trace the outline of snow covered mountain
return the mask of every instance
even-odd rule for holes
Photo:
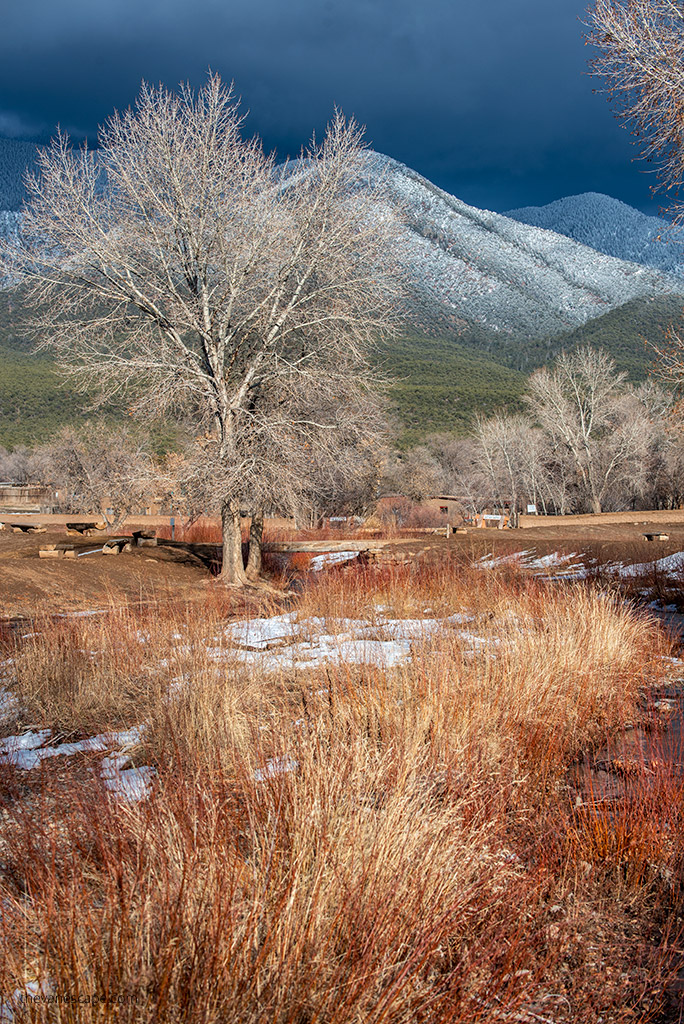
[[[614,258],[558,233],[525,224],[509,217],[468,206],[402,164],[378,154],[369,154],[369,169],[387,173],[390,199],[405,210],[405,226],[402,250],[399,254],[413,298],[412,318],[422,331],[456,329],[465,323],[515,337],[536,337],[568,331],[633,299],[684,292],[684,281],[639,264]]]
[[[684,293],[684,280],[634,262],[617,259],[559,233],[522,223],[517,219],[471,207],[442,190],[401,163],[377,153],[368,152],[359,189],[382,174],[387,186],[387,202],[401,211],[403,226],[401,244],[393,254],[403,270],[408,296],[406,318],[411,330],[425,334],[455,336],[467,327],[504,338],[538,338],[567,332],[634,299]],[[0,208],[0,236],[8,237],[18,230],[17,212]],[[0,196],[13,192],[10,185],[0,183]],[[302,172],[293,161],[286,174]]]
[[[541,207],[532,206],[506,212],[506,216],[527,224],[555,231],[611,256],[640,263],[684,278],[684,231],[674,231],[665,219],[646,215],[622,202],[600,193],[589,192],[579,195],[566,197]]]
[[[34,143],[11,139],[0,139],[0,211],[18,211],[25,197],[24,178],[25,171],[34,169],[39,146]]]

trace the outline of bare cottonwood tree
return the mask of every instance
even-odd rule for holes
[[[600,51],[591,62],[592,70],[605,79],[610,97],[618,115],[632,132],[647,159],[656,163],[660,187],[670,195],[670,211],[675,221],[684,222],[684,207],[677,198],[684,181],[684,4],[679,0],[596,0],[588,12],[590,32],[588,41]]]
[[[481,418],[477,420],[474,432],[479,465],[489,488],[490,496],[500,505],[508,505],[514,521],[519,508],[523,487],[522,469],[525,460],[524,451],[529,423],[523,416],[499,413],[488,419]]]
[[[584,500],[592,512],[601,512],[609,489],[624,471],[626,465],[643,454],[645,441],[645,419],[638,412],[638,404],[628,399],[629,411],[625,407],[626,386],[624,373],[618,373],[613,360],[603,351],[586,347],[569,354],[564,352],[551,368],[541,368],[531,377],[529,402],[533,413],[559,450],[560,458],[567,454],[572,458]]]
[[[588,12],[589,34],[588,41],[598,49],[598,54],[590,63],[593,71],[605,79],[609,96],[625,126],[632,132],[646,159],[656,165],[659,190],[667,195],[667,211],[675,225],[684,225],[684,204],[680,197],[684,182],[684,2],[680,0],[596,0]],[[658,369],[662,378],[680,388],[684,382],[684,336],[672,325],[663,344],[651,341],[659,359]]]
[[[379,466],[384,450],[383,404],[374,392],[375,379],[358,373],[358,364],[348,370],[336,352],[329,364],[318,358],[315,377],[299,372],[281,374],[259,398],[259,402],[235,440],[230,462],[221,458],[220,441],[214,431],[198,437],[188,448],[184,464],[177,469],[177,485],[179,496],[189,512],[215,507],[220,494],[230,494],[251,517],[249,552],[245,572],[248,579],[255,579],[261,570],[261,542],[264,510],[301,520],[313,513],[355,511],[358,504],[367,505],[376,492]]]
[[[26,485],[44,482],[45,476],[42,460],[31,450],[21,444],[10,451],[0,447],[0,480],[19,485]]]
[[[395,220],[383,198],[383,182],[369,177],[360,128],[336,114],[322,142],[312,143],[299,160],[279,168],[256,140],[243,140],[237,104],[216,75],[197,94],[184,85],[177,94],[144,85],[135,109],[114,115],[101,131],[98,152],[74,151],[62,135],[41,155],[39,173],[29,179],[21,243],[9,252],[10,269],[27,283],[27,295],[37,312],[32,327],[44,344],[52,347],[81,387],[98,386],[106,398],[129,392],[138,413],[183,406],[192,409],[206,436],[198,473],[212,477],[223,525],[223,578],[238,585],[247,581],[241,550],[241,510],[252,514],[254,544],[258,544],[263,510],[285,492],[302,465],[299,452],[308,434],[334,431],[335,416],[319,421],[307,410],[306,395],[324,397],[329,413],[344,397],[338,386],[344,378],[365,379],[367,347],[392,324],[394,301],[391,257]]]
[[[395,490],[417,503],[444,491],[444,472],[438,461],[424,444],[413,448],[405,455],[399,458],[384,482],[383,490]]]

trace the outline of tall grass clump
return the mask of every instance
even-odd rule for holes
[[[659,673],[667,642],[654,626],[611,598],[584,587],[553,588],[508,571],[486,574],[455,564],[354,569],[327,574],[303,593],[291,612],[314,643],[316,630],[343,635],[363,627],[378,641],[396,636],[398,618],[412,627],[411,657],[391,668],[339,659],[305,668],[272,657],[299,637],[283,638],[273,651],[235,650],[222,608],[160,610],[141,621],[131,613],[71,622],[59,636],[74,653],[51,682],[56,700],[73,663],[95,692],[97,681],[119,688],[122,717],[148,726],[136,760],[155,766],[158,779],[148,799],[129,805],[106,792],[97,775],[75,785],[45,771],[27,794],[9,767],[0,799],[0,986],[18,1020],[314,1024],[567,1020],[582,1022],[647,1020],[661,1004],[683,908],[677,878],[682,862],[681,791],[663,768],[656,795],[644,782],[627,809],[599,808],[571,774],[581,758],[637,713],[641,693]],[[30,699],[29,668],[38,682],[50,676],[56,641],[48,629],[16,649],[18,699]],[[417,619],[443,621],[421,630]]]

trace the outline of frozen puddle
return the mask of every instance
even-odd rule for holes
[[[98,735],[81,741],[48,745],[51,734],[50,730],[33,731],[0,740],[0,764],[8,764],[24,770],[34,769],[44,760],[59,756],[71,756],[78,753],[101,752],[115,750],[116,754],[105,757],[102,762],[101,776],[107,789],[122,799],[136,801],[147,796],[155,773],[153,768],[145,766],[138,768],[123,768],[129,759],[131,749],[140,743],[145,727],[138,727],[129,730]]]

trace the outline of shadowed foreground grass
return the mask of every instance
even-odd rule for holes
[[[570,770],[580,756],[639,714],[640,694],[664,674],[669,646],[661,632],[612,599],[586,588],[554,589],[509,571],[485,573],[447,566],[341,571],[324,576],[300,598],[294,615],[341,637],[359,628],[347,620],[368,621],[377,640],[387,636],[386,620],[460,617],[432,633],[417,631],[409,660],[387,669],[340,659],[306,669],[273,661],[272,652],[234,651],[216,605],[194,612],[165,606],[143,615],[128,610],[46,626],[13,647],[6,683],[19,700],[10,728],[47,727],[67,738],[147,722],[147,732],[133,759],[158,769],[150,798],[131,805],[108,794],[86,754],[68,769],[49,761],[31,772],[0,764],[0,989],[17,1021],[313,1022],[634,1021],[674,1012],[665,993],[681,948],[682,785],[673,768],[637,774],[619,804],[601,804],[578,790]]]

